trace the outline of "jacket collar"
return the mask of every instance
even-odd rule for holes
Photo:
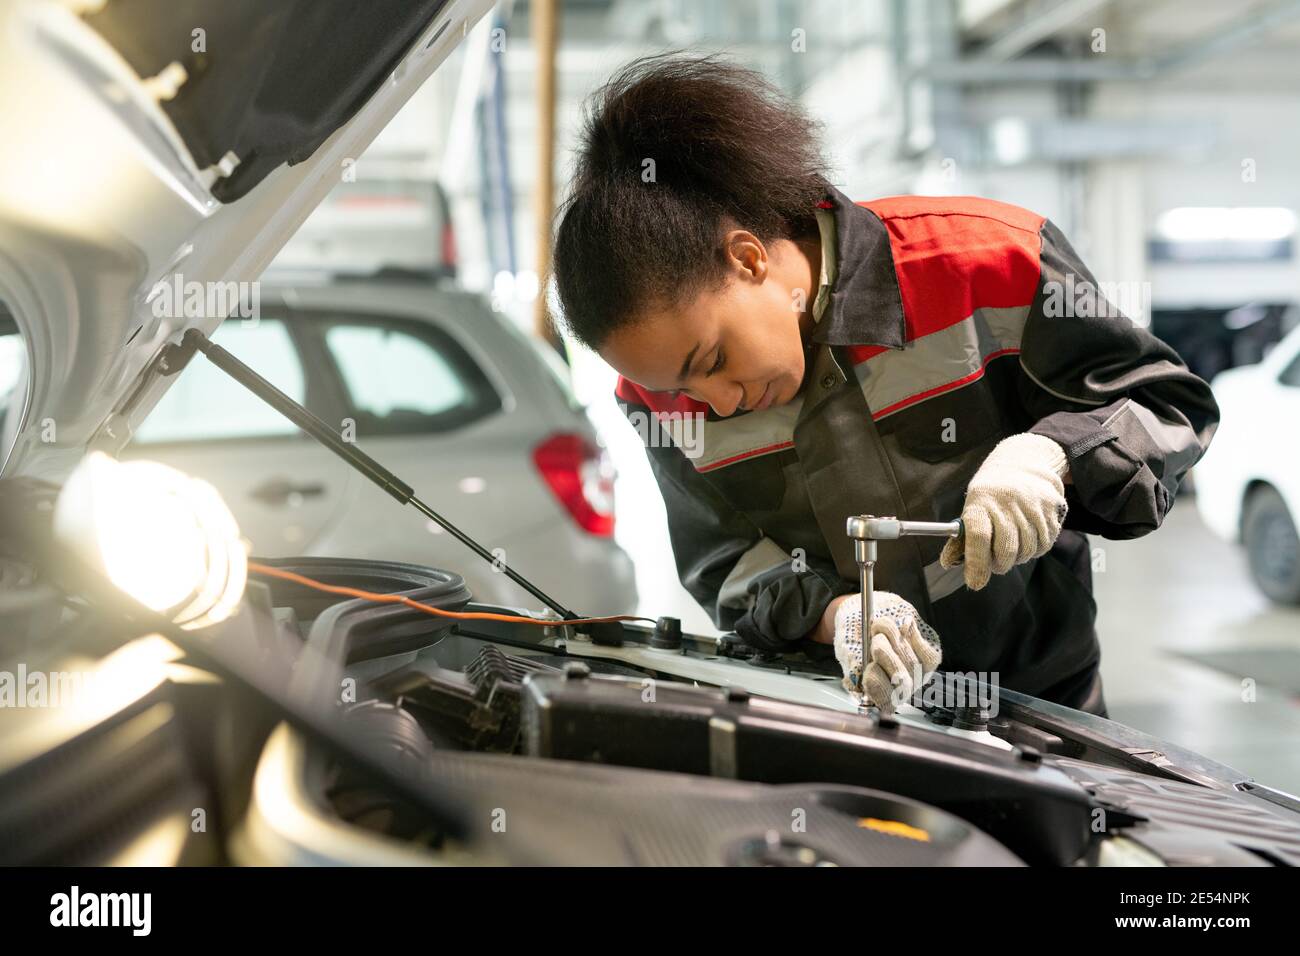
[[[812,333],[812,341],[830,345],[878,345],[898,349],[906,343],[905,320],[889,237],[885,225],[874,212],[853,202],[828,183],[826,197],[835,218],[838,269],[829,304]]]

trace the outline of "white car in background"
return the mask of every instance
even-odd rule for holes
[[[587,417],[536,345],[476,295],[436,287],[427,281],[385,281],[372,279],[275,288],[264,284],[259,318],[227,320],[212,338],[387,466],[445,517],[545,589],[593,613],[626,613],[637,607],[633,563],[613,539],[613,469]],[[136,432],[121,457],[157,460],[206,479],[220,490],[257,556],[309,555],[380,559],[462,569],[475,599],[525,607],[534,600],[434,523],[393,505],[393,499],[209,362],[191,362]]]
[[[1221,537],[1245,545],[1252,577],[1266,596],[1281,604],[1300,604],[1300,534],[1296,520],[1300,517],[1300,326],[1292,330],[1259,364],[1224,371],[1211,382],[1222,413],[1222,423],[1204,459],[1195,467],[1196,503],[1205,523]]]

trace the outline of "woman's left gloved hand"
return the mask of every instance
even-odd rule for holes
[[[986,458],[968,486],[962,516],[964,532],[961,538],[948,541],[939,558],[945,569],[964,563],[965,585],[974,591],[984,588],[992,574],[1004,574],[1014,566],[1045,554],[1054,545],[1067,512],[1063,479],[1068,469],[1068,460],[1060,444],[1045,436],[1026,432],[1003,439]]]
[[[898,703],[910,699],[921,681],[942,662],[942,653],[938,633],[924,622],[913,605],[892,592],[878,591],[874,595],[874,608],[865,655],[862,634],[861,596],[856,593],[841,601],[834,614],[834,649],[843,672],[843,685],[857,701],[871,703],[887,714],[892,713]]]

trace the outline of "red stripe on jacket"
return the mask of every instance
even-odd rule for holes
[[[895,402],[871,414],[873,421],[900,410],[915,403],[938,395],[973,382],[983,377],[989,363],[995,359],[1006,355],[1019,354],[1021,349],[1009,347],[995,351],[983,357],[979,368],[975,371],[959,378],[922,391]]]

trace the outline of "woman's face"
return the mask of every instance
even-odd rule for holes
[[[718,415],[729,416],[739,410],[759,410],[791,401],[801,388],[805,367],[803,332],[810,324],[810,310],[820,266],[817,246],[783,239],[764,244],[750,233],[736,229],[723,238],[726,262],[724,281],[698,294],[692,301],[670,308],[651,308],[609,336],[599,354],[623,376],[654,391],[679,392],[709,404]]]

